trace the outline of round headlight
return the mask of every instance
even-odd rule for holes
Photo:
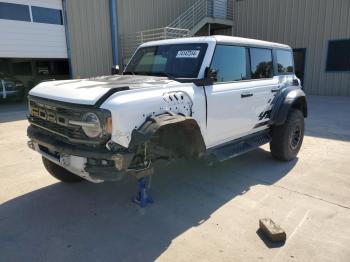
[[[93,113],[88,113],[84,115],[82,121],[83,119],[84,124],[82,127],[83,130],[86,135],[91,138],[95,138],[101,134],[102,132],[100,121],[97,115]]]

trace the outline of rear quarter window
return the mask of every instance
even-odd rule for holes
[[[277,70],[279,74],[288,73],[293,73],[294,71],[293,59],[292,52],[287,50],[276,50],[277,69]]]

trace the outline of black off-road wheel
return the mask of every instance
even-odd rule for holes
[[[273,157],[279,160],[284,161],[289,161],[295,159],[301,147],[303,141],[304,133],[304,118],[303,113],[299,110],[295,109],[291,109],[288,115],[287,119],[283,125],[277,126],[272,126],[272,140],[270,143],[270,150]]]
[[[42,160],[44,165],[46,169],[52,176],[61,181],[67,183],[74,183],[79,182],[84,180],[83,178],[72,173],[58,165],[52,162],[46,158],[42,156]]]

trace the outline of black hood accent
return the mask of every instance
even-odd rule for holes
[[[106,93],[95,103],[94,107],[99,107],[113,94],[117,92],[140,88],[142,87],[129,87],[131,86],[141,84],[146,82],[157,85],[164,84],[168,83],[164,80],[170,80],[166,77],[149,76],[133,75],[113,75],[109,76],[104,76],[87,79],[90,81],[99,81],[108,82],[107,86],[111,89]]]
[[[94,106],[96,107],[100,107],[103,103],[105,101],[113,94],[120,91],[130,90],[131,89],[127,86],[123,86],[125,87],[114,87],[112,88],[106,93],[96,102]]]

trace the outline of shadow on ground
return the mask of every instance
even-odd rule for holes
[[[28,110],[27,102],[26,101],[18,102],[14,102],[10,101],[8,102],[1,102],[0,105],[0,123],[3,123],[17,121],[26,119],[26,117]]]
[[[87,182],[70,185],[59,183],[46,187],[11,200],[0,206],[0,248],[2,261],[141,261],[153,261],[163,253],[175,238],[189,229],[198,225],[209,218],[213,212],[237,196],[244,194],[253,186],[259,184],[272,184],[284,177],[294,166],[298,160],[286,163],[278,162],[272,159],[269,152],[259,149],[215,167],[208,167],[199,162],[179,162],[166,166],[157,167],[152,180],[152,195],[156,202],[143,210],[131,202],[131,197],[136,191],[136,181],[131,177],[127,177],[120,183],[93,184]]]

